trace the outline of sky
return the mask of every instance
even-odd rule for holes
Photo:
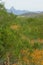
[[[3,0],[1,1],[5,2],[5,7],[9,9],[12,7],[13,7],[18,10],[22,10],[35,11],[43,11],[43,0]]]

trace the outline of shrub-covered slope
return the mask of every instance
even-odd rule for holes
[[[18,16],[14,15],[11,13],[12,14],[7,13],[5,9],[4,9],[2,5],[2,8],[0,4],[0,62],[6,62],[5,65],[7,64],[8,65],[12,64],[16,65],[14,64],[21,65],[43,65],[43,16],[35,17],[34,18],[22,17],[19,18]]]

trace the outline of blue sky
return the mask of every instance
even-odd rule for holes
[[[1,1],[5,2],[5,7],[9,9],[10,8],[13,6],[15,9],[25,10],[34,11],[43,11],[43,0],[3,0]]]

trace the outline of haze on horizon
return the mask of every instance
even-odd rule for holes
[[[22,10],[35,11],[43,11],[43,0],[3,0],[1,1],[5,3],[5,7],[9,9],[12,7],[13,7],[18,10]]]

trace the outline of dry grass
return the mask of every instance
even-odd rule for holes
[[[31,39],[25,35],[21,34],[19,35],[21,35],[21,39],[26,40],[31,44],[34,45],[34,43],[39,43],[43,44],[43,39],[38,38],[36,39]]]
[[[32,63],[34,63],[36,65],[43,65],[43,50],[40,50],[36,49],[36,51],[35,49],[31,55],[32,59]]]
[[[14,24],[9,27],[14,30],[18,30],[22,27],[20,25],[16,25],[16,23],[14,26]]]

